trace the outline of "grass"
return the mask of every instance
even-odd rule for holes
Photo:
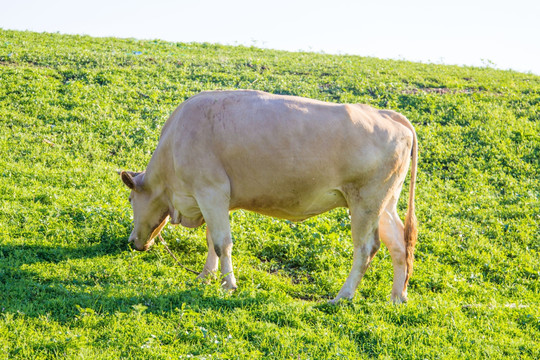
[[[167,359],[171,358],[220,359],[343,359],[362,358],[415,359],[540,358],[540,76],[491,69],[421,64],[359,57],[273,51],[254,48],[31,33],[0,30],[0,359]],[[419,231],[415,271],[411,280],[408,305],[394,306],[388,301],[393,277],[388,250],[381,247],[352,301],[332,307],[325,302],[336,295],[347,275],[353,258],[347,210],[339,209],[297,224],[238,210],[230,215],[235,243],[233,258],[240,288],[232,294],[221,291],[218,279],[206,286],[197,282],[192,275],[178,267],[160,244],[147,253],[130,252],[126,242],[131,226],[131,209],[116,169],[143,170],[158,141],[160,127],[179,103],[204,89],[247,88],[337,102],[365,103],[402,112],[416,127],[421,148],[416,201]],[[162,234],[179,259],[190,268],[201,269],[207,252],[203,228],[193,230],[167,226]],[[405,211],[405,195],[399,209]]]

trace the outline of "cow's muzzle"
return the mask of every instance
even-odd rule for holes
[[[139,241],[139,238],[135,236],[131,236],[128,241],[129,244],[131,248],[137,251],[147,251],[153,243],[153,241],[148,241],[143,244]]]
[[[137,244],[137,241],[135,240],[131,240],[130,238],[129,243],[131,247],[131,248],[137,251],[146,251],[151,247],[154,242],[153,240],[150,241],[141,246]]]

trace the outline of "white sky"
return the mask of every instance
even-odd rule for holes
[[[540,74],[540,0],[296,0],[190,0],[136,0],[126,1],[104,0],[0,0],[0,29],[25,30],[147,39],[159,39],[177,42],[208,42],[234,45],[238,44],[295,51],[299,50],[341,54],[350,54],[436,63],[483,66],[487,65],[502,69],[509,69]]]

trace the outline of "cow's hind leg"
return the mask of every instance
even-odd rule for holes
[[[344,284],[334,300],[330,303],[336,303],[343,298],[352,299],[355,293],[357,287],[366,270],[377,252],[380,246],[378,230],[378,217],[375,212],[363,210],[361,206],[350,207],[351,215],[351,231],[354,248],[352,269]]]
[[[206,237],[208,248],[208,253],[207,257],[206,262],[202,271],[197,278],[202,279],[206,278],[208,275],[216,272],[218,268],[218,262],[219,258],[214,250],[214,246],[212,238],[209,231],[207,226],[206,233]]]
[[[407,301],[407,293],[406,284],[407,276],[406,249],[404,238],[404,227],[402,222],[397,213],[396,206],[397,202],[396,198],[392,198],[382,214],[379,222],[380,236],[382,241],[388,249],[390,253],[392,261],[394,274],[391,298],[394,303],[401,303]]]

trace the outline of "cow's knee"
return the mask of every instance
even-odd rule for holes
[[[222,251],[222,247],[220,245],[214,244],[213,243],[213,247],[215,252],[218,257],[221,257]]]
[[[230,256],[232,252],[232,249],[233,245],[231,240],[227,238],[225,238],[221,240],[223,241],[214,241],[213,245],[214,251],[216,254],[219,259],[223,256]]]
[[[374,236],[373,241],[371,244],[370,259],[374,259],[373,258],[376,254],[380,248],[381,243],[380,240],[379,231],[377,228],[374,233]]]

